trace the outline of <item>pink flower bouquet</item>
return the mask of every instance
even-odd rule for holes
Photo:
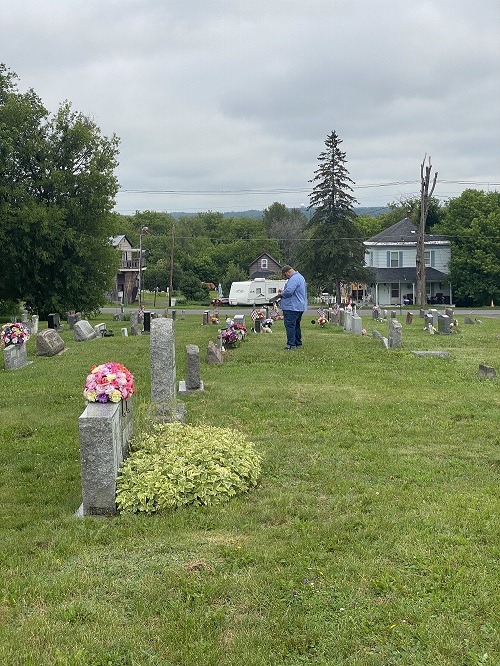
[[[14,323],[3,324],[0,338],[2,343],[7,347],[11,345],[20,345],[26,342],[30,337],[29,330],[21,323],[16,322]]]
[[[87,401],[104,403],[108,402],[112,402],[116,403],[129,398],[135,393],[135,388],[133,375],[122,364],[114,362],[110,362],[97,366],[93,366],[85,382],[84,395]]]

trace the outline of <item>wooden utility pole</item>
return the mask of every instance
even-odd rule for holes
[[[426,156],[421,164],[421,195],[420,216],[416,257],[416,291],[417,301],[421,308],[425,308],[427,304],[425,267],[425,228],[429,207],[429,203],[435,188],[437,177],[437,171],[434,175],[432,186],[430,184],[431,173],[432,169],[431,158],[428,159],[428,166],[425,166]]]
[[[173,219],[172,224],[171,250],[170,259],[170,266],[169,285],[168,306],[170,309],[172,300],[173,278],[174,255],[175,233],[175,222]]]

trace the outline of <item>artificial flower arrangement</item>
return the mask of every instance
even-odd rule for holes
[[[328,321],[326,317],[322,316],[320,316],[319,318],[318,316],[317,322],[323,329]]]
[[[1,342],[7,347],[13,345],[20,345],[26,342],[30,337],[29,331],[22,323],[17,322],[13,323],[7,323],[2,326],[1,337]]]
[[[259,309],[255,313],[256,317],[254,318],[264,320],[265,318],[265,312]]]
[[[269,317],[263,320],[262,323],[263,326],[271,327],[274,323],[274,319]]]
[[[211,316],[211,323],[216,324],[220,323],[219,322],[219,321],[218,317],[214,316]]]
[[[90,402],[96,402],[103,403],[110,402],[117,403],[123,400],[128,400],[135,392],[134,378],[127,368],[119,363],[113,362],[109,362],[98,366],[93,366],[90,373],[87,377],[84,390],[84,397]]]
[[[238,346],[241,339],[236,330],[230,328],[222,331],[222,341],[224,346],[229,348]]]

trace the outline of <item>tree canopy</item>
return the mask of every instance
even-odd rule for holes
[[[109,238],[113,234],[115,217],[111,214],[118,185],[114,172],[117,165],[118,141],[116,136],[104,138],[93,120],[73,110],[69,102],[64,103],[52,118],[35,91],[20,93],[16,83],[17,76],[0,64],[0,240],[4,254],[10,260],[0,263],[0,300],[23,301],[28,309],[41,315],[73,309],[93,311],[103,304],[105,291],[110,288],[118,261],[116,253],[110,245]]]
[[[467,189],[458,197],[449,201],[444,208],[444,220],[436,229],[440,233],[448,236],[451,244],[451,259],[449,265],[449,271],[455,302],[461,306],[482,305],[490,305],[492,299],[496,304],[500,303],[500,192],[489,192]]]

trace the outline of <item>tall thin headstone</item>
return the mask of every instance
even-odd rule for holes
[[[150,357],[151,369],[151,400],[156,409],[156,417],[162,421],[185,420],[185,405],[176,402],[176,368],[174,328],[172,319],[160,318],[154,318],[151,323]]]
[[[185,382],[182,379],[179,383],[179,394],[190,394],[196,392],[203,391],[204,389],[200,374],[200,351],[198,345],[188,344],[186,346],[187,362],[187,373]]]

